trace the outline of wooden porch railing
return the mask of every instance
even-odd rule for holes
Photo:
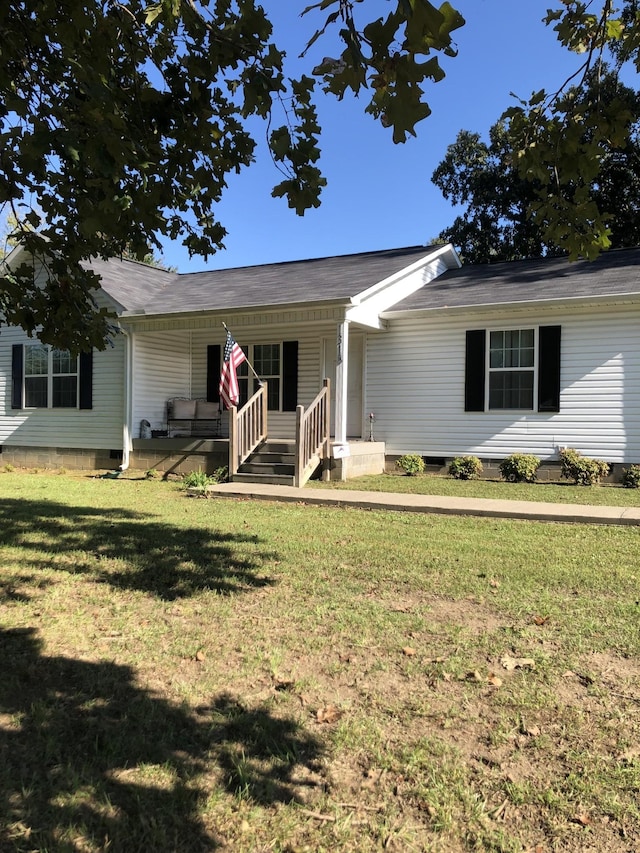
[[[296,408],[296,457],[294,481],[295,487],[301,487],[309,478],[320,461],[324,463],[323,478],[328,477],[329,473],[328,465],[330,457],[330,380],[326,377],[323,382],[323,388],[305,412],[303,405]]]
[[[229,478],[237,473],[240,466],[266,437],[268,428],[267,383],[263,383],[261,387],[256,392],[239,411],[236,406],[231,408],[229,414]]]

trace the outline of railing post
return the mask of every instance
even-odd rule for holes
[[[294,486],[298,489],[300,486],[302,473],[304,468],[304,437],[302,434],[302,421],[304,412],[304,408],[301,404],[296,407],[296,424],[295,428],[296,444],[295,470],[294,475]]]
[[[324,412],[324,432],[323,455],[323,461],[322,480],[326,482],[330,480],[331,445],[330,440],[331,410],[331,381],[328,377],[323,380],[323,385],[325,389]]]
[[[262,405],[260,430],[261,434],[261,438],[268,438],[268,383],[264,382],[262,388],[262,394],[261,407]]]
[[[238,416],[237,407],[232,406],[229,412],[229,476],[230,480],[237,472],[238,468]]]

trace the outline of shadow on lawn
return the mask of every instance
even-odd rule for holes
[[[36,501],[0,499],[0,546],[25,547],[24,564],[91,575],[94,579],[121,588],[147,592],[167,601],[189,596],[206,588],[225,595],[269,584],[272,580],[258,573],[262,562],[276,555],[262,551],[253,557],[238,556],[238,550],[261,544],[258,537],[197,527],[181,527],[160,522],[151,514],[120,509],[109,510],[69,506],[50,501]],[[15,595],[14,586],[0,586],[0,596],[9,597]]]
[[[217,789],[242,796],[262,804],[298,801],[294,778],[303,767],[315,764],[321,752],[319,740],[301,730],[294,720],[278,720],[267,711],[247,709],[225,693],[195,715],[137,687],[132,669],[109,662],[96,663],[42,655],[39,641],[32,629],[0,630],[0,792],[0,851],[29,851],[36,850],[183,851],[213,850],[226,842],[206,828],[206,796]]]

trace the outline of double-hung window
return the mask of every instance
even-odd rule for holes
[[[488,409],[516,409],[533,410],[534,404],[536,334],[533,328],[489,331],[489,358]]]
[[[258,381],[248,364],[253,367],[258,376],[268,384],[268,407],[270,411],[294,412],[297,406],[298,390],[298,340],[279,342],[241,345],[247,360],[238,366],[237,371],[239,394],[239,407],[244,406],[248,400],[258,390]],[[219,402],[219,383],[222,352],[222,347],[217,344],[207,345],[207,400]]]
[[[500,329],[475,329],[466,331],[465,354],[464,409],[468,412],[505,411],[514,410],[552,413],[560,411],[561,369],[561,326],[531,326],[522,328]]]
[[[282,344],[278,343],[258,344],[242,348],[249,361],[260,378],[268,383],[268,409],[274,411],[282,410],[281,388],[282,384]],[[237,373],[240,397],[239,406],[241,407],[257,389],[257,382],[246,361],[238,367]]]
[[[268,410],[282,410],[281,397],[281,366],[282,362],[281,351],[281,344],[263,344],[254,346],[253,360],[254,368],[259,376],[268,383]]]
[[[71,355],[68,351],[49,347],[42,344],[26,344],[24,350],[24,404],[26,408],[76,408],[78,404],[78,358]]]

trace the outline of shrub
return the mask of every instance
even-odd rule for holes
[[[621,480],[622,485],[627,488],[640,488],[640,465],[635,464],[626,469],[624,468]]]
[[[210,482],[209,476],[204,471],[198,470],[200,471],[194,471],[184,475],[182,481],[182,488],[187,489],[191,488],[194,489],[200,489],[204,490]]]
[[[217,468],[210,477],[210,482],[215,483],[220,483],[228,481],[228,470],[227,466],[222,466]]]
[[[396,465],[404,471],[406,475],[411,476],[424,472],[425,468],[425,464],[423,458],[417,454],[405,454],[396,461]]]
[[[449,465],[449,473],[453,478],[463,480],[477,479],[483,471],[483,467],[479,458],[475,456],[469,455],[470,456],[455,457]]]
[[[3,468],[3,471],[7,473],[11,473],[15,471],[15,466],[14,466],[10,463],[6,463]]]
[[[153,468],[150,469],[145,472],[145,477],[148,479],[160,479],[162,475],[161,474],[157,469]]]
[[[598,484],[602,478],[608,476],[610,469],[609,464],[603,460],[585,458],[576,449],[566,448],[560,451],[561,473],[562,477],[572,480],[576,485],[591,485]]]
[[[541,463],[541,459],[531,454],[515,453],[500,462],[499,469],[502,477],[509,482],[522,482],[531,483],[535,481],[536,477],[536,472]]]

